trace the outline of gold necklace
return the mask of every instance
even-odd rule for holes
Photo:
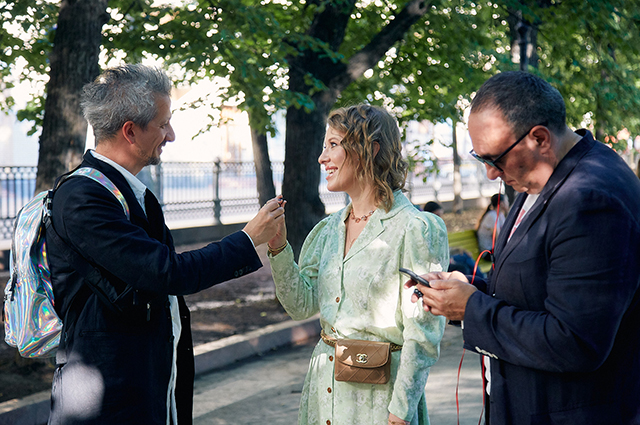
[[[366,222],[370,216],[374,213],[375,210],[370,211],[369,213],[364,215],[360,217],[357,217],[355,216],[353,208],[352,209],[350,212],[350,217],[353,221],[354,219],[356,223],[358,223],[363,220]]]

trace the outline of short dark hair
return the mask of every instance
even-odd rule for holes
[[[167,75],[160,69],[139,64],[128,64],[107,69],[92,82],[84,85],[81,104],[85,118],[92,127],[97,144],[102,140],[112,138],[127,121],[131,121],[144,129],[158,113],[156,100],[155,96],[170,96],[171,82]]]
[[[504,194],[497,193],[493,195],[492,195],[490,199],[490,206],[494,207],[492,208],[497,208],[498,206],[498,202],[500,201],[501,203],[505,201],[506,197]]]
[[[437,202],[433,201],[429,201],[424,205],[423,210],[423,211],[432,213],[438,210],[443,209],[441,205]]]
[[[541,78],[529,73],[518,71],[509,71],[498,73],[485,82],[477,92],[471,103],[471,113],[477,113],[487,109],[495,108],[500,111],[516,136],[523,134],[535,125],[546,123],[546,127],[556,134],[562,134],[566,127],[566,112],[564,100],[558,90]]]

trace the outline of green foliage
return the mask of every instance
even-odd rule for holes
[[[223,0],[214,4],[208,1],[186,2],[175,8],[147,8],[133,21],[119,14],[110,35],[106,37],[105,48],[112,56],[124,51],[129,61],[138,60],[148,54],[163,59],[167,64],[179,66],[181,73],[180,81],[192,83],[201,79],[214,76],[227,77],[231,84],[219,93],[225,99],[235,99],[240,101],[239,107],[249,112],[252,126],[267,132],[273,132],[271,116],[275,111],[294,105],[307,108],[311,106],[310,95],[288,92],[286,83],[287,55],[297,54],[293,44],[319,50],[325,49],[318,41],[291,31],[297,24],[293,22],[300,12],[296,5],[279,2],[263,2],[236,0]],[[314,84],[316,90],[323,90],[323,86]]]
[[[640,134],[640,115],[627,112],[640,110],[640,64],[638,60],[640,52],[640,1],[612,0],[604,2],[584,2],[576,0],[564,0],[549,8],[537,10],[536,14],[542,23],[540,27],[539,48],[540,61],[539,74],[553,82],[566,99],[568,120],[571,125],[579,128],[583,122],[591,126],[602,136],[614,135],[625,127],[633,134]]]
[[[59,7],[55,4],[41,0],[31,2],[15,0],[11,1],[0,1],[0,14],[2,21],[0,28],[0,75],[2,79],[0,89],[3,93],[0,97],[0,110],[6,111],[15,105],[13,97],[6,95],[8,89],[14,87],[14,80],[42,81],[49,71],[47,58],[52,46],[53,35]],[[34,124],[28,134],[34,134],[41,124],[44,102],[38,95],[29,100],[25,110],[18,112],[18,120],[31,120]]]
[[[0,12],[4,22],[0,31],[0,47],[2,51],[0,58],[0,68],[4,69],[11,68],[18,58],[24,59],[26,63],[21,76],[27,79],[30,73],[43,74],[48,72],[47,55],[51,49],[59,7],[57,4],[41,0],[37,0],[33,2],[19,1],[10,1],[0,2]]]
[[[449,118],[459,120],[472,94],[490,74],[508,69],[517,69],[510,56],[510,32],[507,23],[508,13],[519,13],[538,26],[538,66],[529,69],[554,83],[566,99],[569,124],[574,126],[591,125],[602,135],[614,135],[623,127],[640,134],[640,116],[626,113],[640,107],[640,65],[637,60],[640,47],[640,0],[613,0],[597,2],[538,0],[505,0],[501,1],[435,0],[428,11],[377,65],[340,94],[339,105],[364,101],[389,107],[401,121],[416,120],[443,122]],[[315,16],[331,3],[305,0],[191,0],[172,5],[162,5],[150,0],[111,0],[109,4],[112,19],[104,28],[103,58],[137,62],[150,57],[164,60],[178,83],[190,83],[215,76],[227,78],[231,84],[221,90],[222,98],[236,101],[240,108],[249,112],[252,127],[273,133],[272,114],[292,106],[310,111],[315,107],[311,97],[328,89],[316,75],[304,75],[307,92],[292,92],[288,85],[290,59],[309,52],[336,63],[345,63],[375,37],[404,6],[405,1],[381,0],[355,3],[342,45],[333,47],[306,34]],[[0,71],[3,93],[13,84],[6,77],[20,68],[19,79],[45,82],[59,4],[41,0],[32,1],[0,0]],[[36,93],[19,117],[39,124],[42,118],[43,93]],[[5,110],[13,106],[12,97],[0,95],[0,108]],[[351,2],[337,3],[346,7],[352,8]]]
[[[424,182],[426,182],[428,177],[433,174],[438,174],[440,169],[438,159],[432,152],[431,147],[436,141],[432,139],[425,142],[413,140],[407,140],[405,147],[407,155],[407,160],[410,172],[417,176],[421,176]]]
[[[465,101],[496,69],[491,67],[495,39],[493,34],[504,29],[494,27],[494,21],[491,17],[492,7],[485,4],[454,0],[446,3],[446,7],[430,10],[422,21],[414,25],[401,44],[389,51],[369,76],[357,82],[342,94],[342,101],[349,103],[363,98],[372,103],[383,104],[397,111],[399,120],[425,120],[442,123],[448,118],[460,119]]]
[[[41,126],[44,118],[44,103],[45,101],[44,96],[35,96],[27,101],[27,105],[22,109],[17,112],[17,119],[21,121],[27,120],[35,123],[30,129],[27,134],[30,136],[36,133]]]
[[[432,8],[421,21],[414,25],[401,43],[386,53],[385,58],[378,63],[376,67],[342,93],[339,103],[345,105],[365,100],[373,104],[383,105],[394,111],[401,124],[414,120],[435,122],[460,121],[465,107],[469,104],[471,95],[490,75],[499,69],[491,65],[495,60],[496,46],[505,36],[505,27],[493,18],[494,6],[489,2],[472,2],[453,0]],[[415,163],[416,172],[422,170],[422,174],[437,171],[437,163],[431,149],[432,141],[420,144],[413,140],[407,140],[407,152],[410,163]],[[377,9],[371,6],[366,20],[370,22]]]

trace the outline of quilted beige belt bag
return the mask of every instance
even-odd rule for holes
[[[344,381],[360,383],[379,384],[386,384],[390,378],[391,352],[401,350],[402,346],[392,343],[350,339],[337,339],[327,336],[322,329],[321,334],[322,340],[328,345],[335,347],[335,379],[338,381]]]

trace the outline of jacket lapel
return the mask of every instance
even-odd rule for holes
[[[129,206],[131,218],[131,222],[141,226],[147,231],[149,227],[149,222],[144,212],[127,181],[121,173],[110,165],[93,157],[93,155],[88,151],[84,154],[82,166],[87,166],[98,170],[110,179],[122,193]]]
[[[510,240],[507,239],[519,212],[527,197],[527,194],[519,195],[509,216],[503,228],[505,231],[501,232],[496,251],[496,262],[490,289],[493,293],[494,289],[494,284],[502,266],[508,257],[519,244],[546,209],[547,204],[551,199],[586,153],[594,146],[595,142],[590,132],[586,132],[583,137],[569,152],[560,162],[556,168],[541,192],[540,196],[531,209],[526,215],[523,221],[513,234]]]
[[[166,244],[172,244],[167,240],[171,236],[166,230],[166,228],[162,208],[154,194],[147,189],[145,193],[145,203],[146,215],[149,225],[147,232],[150,236]]]

